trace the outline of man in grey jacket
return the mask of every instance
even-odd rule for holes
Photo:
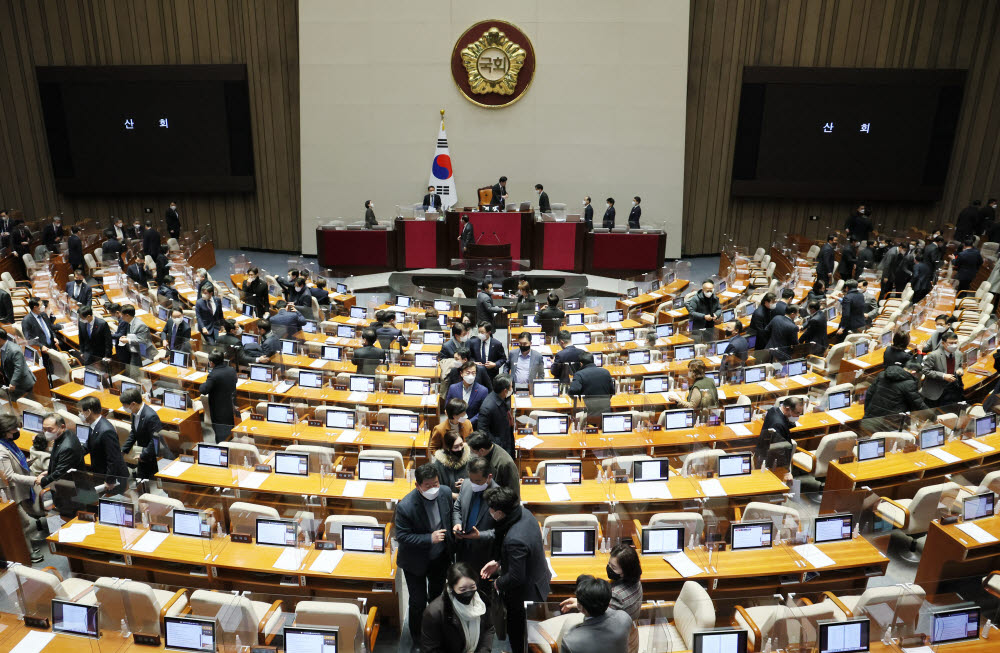
[[[607,581],[590,575],[580,575],[577,580],[575,594],[578,606],[584,617],[583,621],[570,629],[563,637],[560,643],[560,650],[569,653],[626,653],[628,641],[633,624],[627,613],[609,608],[611,597],[611,586]]]
[[[468,564],[472,569],[479,570],[492,559],[495,522],[483,497],[486,490],[497,486],[493,479],[492,470],[487,459],[478,456],[471,459],[467,465],[468,477],[462,485],[458,498],[453,504],[453,529],[457,544],[457,560]],[[488,583],[481,578],[477,580],[481,590],[488,590]]]
[[[940,346],[924,357],[922,364],[923,382],[920,391],[929,407],[938,407],[954,404],[965,400],[962,382],[964,356],[958,348],[958,336],[953,332],[946,332],[942,338]]]
[[[0,328],[0,372],[2,372],[2,383],[9,393],[12,401],[33,390],[35,383],[35,376],[30,370],[20,347],[12,340],[7,332]]]
[[[506,309],[499,307],[494,304],[492,296],[493,284],[491,280],[485,280],[481,285],[477,295],[476,312],[476,323],[488,322],[490,324],[495,326],[494,320],[497,315],[506,313]]]

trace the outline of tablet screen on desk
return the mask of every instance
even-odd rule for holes
[[[271,519],[258,517],[256,520],[256,540],[257,544],[265,545],[284,546],[295,546],[297,541],[297,523],[291,520]]]
[[[607,311],[606,316],[606,322],[611,323],[617,323],[622,321],[624,315],[623,311],[619,310],[615,310],[611,311]]]
[[[665,458],[663,459],[641,460],[637,460],[633,462],[633,480],[637,482],[650,481],[666,481],[669,477],[669,461]]]
[[[592,341],[592,337],[590,332],[576,332],[571,334],[571,344],[576,345],[589,345]]]
[[[679,409],[677,410],[663,411],[664,421],[664,428],[668,430],[690,428],[694,428],[694,410],[690,409]]]
[[[667,392],[669,389],[669,378],[664,376],[655,376],[653,377],[644,377],[642,383],[642,391],[646,394]]]
[[[446,313],[452,311],[452,302],[447,300],[436,300],[433,302],[433,306],[437,311]]]
[[[187,402],[188,396],[186,392],[177,390],[165,390],[163,396],[163,406],[172,409],[182,411],[187,409]]]
[[[416,415],[389,413],[388,420],[389,431],[400,433],[417,433],[419,429],[419,417]]]
[[[44,419],[42,415],[25,410],[22,413],[22,423],[25,430],[35,433],[41,433],[43,430],[43,423]]]
[[[367,319],[367,308],[363,307],[354,306],[350,308],[350,318],[357,319]]]
[[[990,414],[976,419],[975,424],[975,433],[976,437],[992,434],[996,431],[996,426],[997,418],[996,414]]]
[[[295,421],[293,408],[289,405],[267,403],[266,421],[274,423],[285,424],[291,425]]]
[[[402,295],[397,295],[395,302],[395,306],[398,306],[406,308],[410,307],[412,303],[412,298],[408,296]]]
[[[349,325],[338,325],[337,330],[337,337],[351,339],[354,337],[355,333],[354,328]]]
[[[651,354],[650,350],[633,350],[628,353],[628,365],[645,365],[650,363],[651,358]]]
[[[674,328],[672,324],[661,324],[656,326],[656,334],[657,338],[665,338],[674,335]]]
[[[694,358],[694,347],[690,345],[685,345],[683,346],[676,346],[674,349],[674,361],[680,361],[689,360]]]
[[[853,528],[853,516],[847,512],[843,514],[829,515],[817,517],[814,524],[814,540],[816,543],[847,540],[851,539]]]
[[[159,320],[166,321],[169,316],[169,312],[167,308],[163,306],[159,306],[157,309],[157,316]]]
[[[336,290],[337,294],[344,295],[348,294],[348,287],[343,283],[336,283]]]
[[[979,634],[980,607],[973,607],[939,611],[932,614],[931,643],[936,644],[976,638]]]
[[[743,381],[744,384],[759,383],[765,381],[767,377],[765,366],[752,366],[744,368]]]
[[[619,343],[630,342],[634,340],[634,329],[620,329],[615,331],[615,340]]]
[[[298,376],[298,383],[301,387],[315,389],[322,388],[323,384],[323,374],[319,372],[300,370]]]
[[[286,339],[281,339],[280,342],[281,348],[280,350],[282,354],[287,355],[295,355],[297,351],[298,342],[296,340]]]
[[[274,469],[275,473],[280,474],[300,476],[308,476],[309,472],[309,455],[304,453],[280,452],[274,453]]]
[[[847,407],[850,405],[851,397],[851,391],[849,390],[840,391],[831,393],[827,396],[828,400],[828,410],[839,410]]]
[[[598,367],[603,367],[604,363],[604,354],[601,352],[593,352],[594,365]]]
[[[188,367],[189,360],[189,356],[187,352],[175,350],[170,350],[170,363],[172,366],[184,368]]]
[[[730,425],[744,424],[751,421],[752,411],[752,406],[748,405],[738,405],[734,406],[727,406],[724,410],[724,425]]]
[[[385,529],[381,526],[369,526],[343,525],[342,530],[342,550],[349,551],[383,553],[385,544]]]
[[[425,331],[423,335],[423,344],[428,344],[439,345],[443,344],[444,340],[444,333],[439,331]]]
[[[553,529],[551,533],[551,556],[591,556],[595,554],[596,533],[595,529]]]
[[[728,309],[723,311],[721,317],[721,321],[725,323],[732,322],[735,320],[735,309]]]
[[[553,415],[549,416],[539,416],[537,420],[537,427],[539,435],[564,435],[568,433],[569,423],[569,416],[565,415]]]
[[[429,379],[424,379],[420,378],[416,379],[412,378],[407,378],[403,380],[403,394],[420,396],[429,394],[430,387],[430,383]]]
[[[172,517],[174,534],[193,537],[210,538],[211,534],[210,526],[206,515],[200,511],[183,509],[174,509]]]
[[[581,301],[579,298],[575,298],[571,299],[565,299],[563,302],[563,306],[564,310],[569,311],[578,310],[580,309]]]
[[[272,382],[273,376],[273,368],[265,365],[251,364],[250,366],[250,380],[255,381],[268,383]]]
[[[628,299],[633,299],[639,296],[639,287],[631,287],[626,290],[626,295]]]
[[[885,440],[882,438],[872,438],[858,441],[858,458],[859,462],[869,460],[883,458],[885,455]]]
[[[220,446],[202,443],[197,446],[197,460],[199,465],[204,465],[218,467],[228,467],[228,448]]]
[[[921,430],[919,437],[920,449],[926,449],[936,447],[943,445],[945,440],[944,427],[937,426]]]
[[[59,599],[52,599],[51,606],[53,631],[96,638],[99,637],[98,615],[99,605],[87,605]]]
[[[531,393],[532,397],[550,398],[559,396],[559,381],[555,380],[533,380],[531,388]]]
[[[838,311],[838,306],[833,306],[827,309],[827,320],[833,320],[837,317]]]
[[[863,339],[862,341],[856,342],[855,345],[854,357],[857,358],[863,356],[867,354],[869,350],[869,343]]]
[[[358,392],[369,393],[374,391],[375,387],[375,376],[355,375],[351,375],[349,383],[349,388],[351,392]]]
[[[627,413],[604,413],[602,416],[602,430],[604,434],[629,433],[632,431],[632,415]]]
[[[251,344],[260,344],[260,336],[256,334],[243,333],[241,336],[241,345],[245,346]]]
[[[782,364],[782,375],[786,377],[801,375],[807,373],[807,367],[805,359],[789,360]]]
[[[748,631],[740,629],[729,629],[722,628],[712,630],[693,633],[692,653],[747,653],[748,647]]]
[[[582,325],[584,321],[584,316],[580,313],[572,313],[567,315],[567,324],[570,326],[575,326]]]
[[[249,317],[253,317],[255,313],[255,309],[253,305],[249,304],[244,304],[242,308],[242,312],[243,316]]]
[[[307,320],[303,326],[302,329],[305,333],[314,334],[318,332],[318,326],[316,321],[311,320]]]
[[[100,499],[98,503],[98,522],[105,525],[120,527],[126,527],[130,528],[134,527],[134,508],[132,504],[128,502],[108,499]]]
[[[869,618],[855,618],[844,621],[828,620],[819,622],[819,653],[862,653],[869,650]]]
[[[321,355],[323,360],[337,361],[341,361],[343,357],[343,348],[338,346],[330,345],[324,345],[322,348],[322,353]]]
[[[772,546],[772,535],[773,525],[771,521],[735,523],[730,524],[730,543],[733,550],[768,548]]]
[[[545,484],[580,484],[582,481],[582,462],[547,462],[544,467],[545,479]]]
[[[365,458],[358,461],[358,477],[360,480],[381,481],[393,481],[393,461],[391,460],[376,458]]]
[[[674,553],[683,550],[684,546],[684,527],[647,527],[642,529],[642,554],[655,554]]]
[[[102,390],[101,376],[100,373],[89,369],[84,370],[83,386],[96,390]]]
[[[283,630],[284,636],[284,653],[338,653],[338,629],[330,628],[300,627],[285,626]]]
[[[535,319],[534,315],[529,314],[524,316],[524,327],[536,327],[540,326]]]
[[[164,623],[164,646],[168,649],[214,653],[216,649],[215,619],[201,619],[186,617],[171,617],[167,616],[162,618]]]
[[[893,330],[887,330],[881,335],[880,340],[880,344],[884,347],[888,347],[891,343],[893,334]]]
[[[437,365],[437,358],[435,354],[427,353],[416,353],[414,356],[414,365],[418,368],[435,368]]]
[[[994,515],[994,509],[995,495],[991,492],[987,492],[962,499],[963,501],[963,521],[969,521]]]
[[[530,333],[531,339],[531,346],[535,347],[545,346],[545,333]]]
[[[355,425],[355,414],[353,410],[328,408],[326,412],[326,426],[332,428],[353,429]]]
[[[729,477],[747,475],[751,474],[751,464],[752,454],[747,453],[745,454],[738,454],[721,456],[718,460],[718,472],[720,477]]]

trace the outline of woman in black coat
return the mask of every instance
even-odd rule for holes
[[[422,653],[490,653],[495,633],[482,594],[478,591],[475,572],[467,563],[459,562],[452,565],[447,572],[445,591],[428,604],[422,619],[421,648]]]
[[[243,297],[244,303],[254,306],[256,315],[259,319],[265,317],[269,306],[268,285],[259,275],[259,268],[253,267],[248,270],[248,274],[242,285]]]

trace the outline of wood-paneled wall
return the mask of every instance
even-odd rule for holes
[[[967,87],[943,200],[936,203],[871,203],[875,223],[890,231],[912,225],[929,226],[951,221],[972,198],[985,199],[1000,192],[1000,2],[995,0],[692,0],[687,120],[683,250],[685,254],[713,254],[730,239],[747,246],[765,246],[778,235],[795,232],[819,238],[832,228],[841,229],[852,202],[730,198],[730,179],[743,69],[744,65],[968,69]],[[808,221],[809,215],[820,215],[820,221]]]
[[[62,211],[70,224],[75,217],[143,216],[143,207],[152,207],[155,219],[162,219],[170,199],[177,199],[185,227],[209,223],[216,247],[246,247],[297,251],[300,246],[298,0],[0,0],[0,205],[20,208],[30,218]],[[248,71],[255,162],[256,192],[241,194],[78,196],[66,196],[55,190],[34,69],[44,65],[115,65],[204,64],[245,63]]]

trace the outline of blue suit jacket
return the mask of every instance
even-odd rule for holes
[[[489,394],[489,391],[482,385],[478,383],[474,383],[468,404],[467,415],[474,427],[478,425],[479,410],[482,403]],[[448,390],[445,401],[446,405],[451,398],[463,399],[462,388],[462,382],[451,384]]]

